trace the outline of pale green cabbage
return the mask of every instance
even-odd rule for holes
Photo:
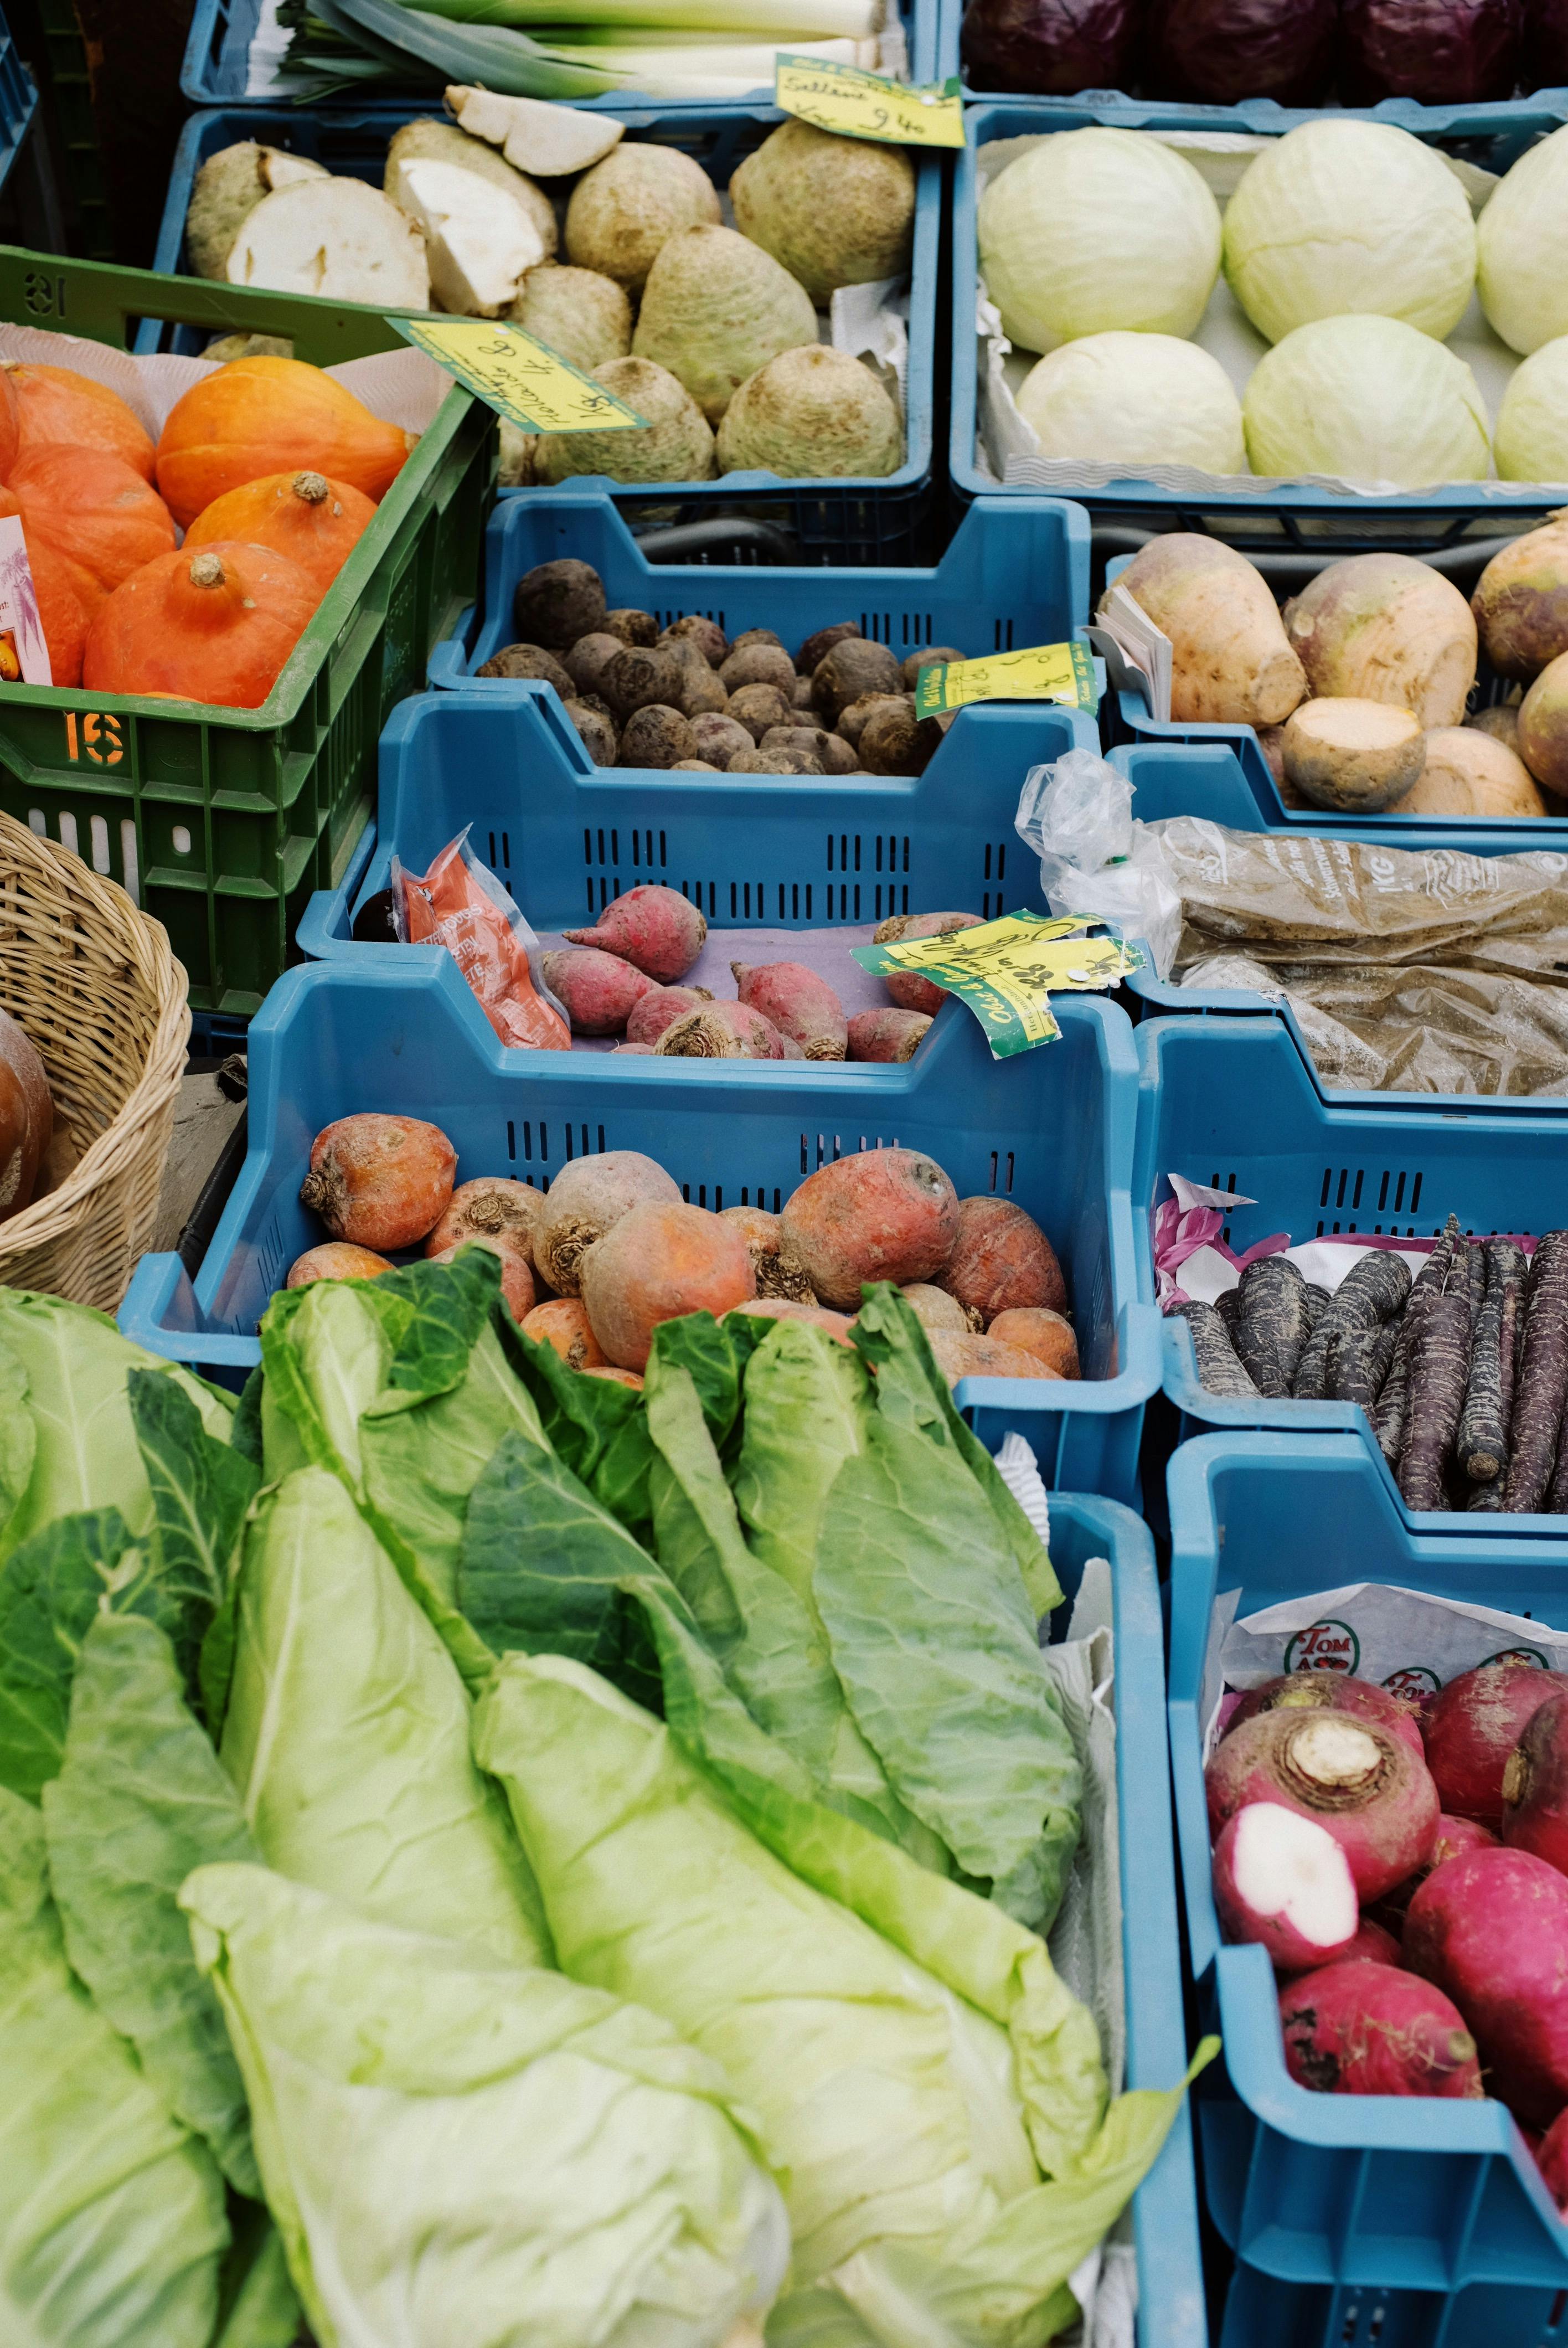
[[[1469,304],[1476,275],[1477,234],[1465,191],[1439,153],[1401,129],[1355,118],[1324,116],[1272,142],[1247,168],[1225,211],[1223,262],[1228,283],[1253,324],[1272,343],[1313,321],[1351,313],[1396,318],[1439,340],[1453,330]]]
[[[220,2260],[229,2239],[221,2178],[205,2146],[177,2124],[122,2039],[109,2026],[68,1968],[49,1890],[42,1820],[36,1808],[0,1787],[0,2338],[21,2348],[207,2348],[217,2312]]]
[[[1121,330],[1188,336],[1200,322],[1219,271],[1222,225],[1216,202],[1194,165],[1148,133],[1094,126],[1045,137],[999,171],[981,194],[978,218],[979,270],[1010,340],[1041,353],[1081,335]]]
[[[1163,335],[1112,333],[1084,336],[1045,356],[1032,369],[1017,394],[1018,410],[1038,437],[1040,456],[1140,467],[1179,463],[1223,476],[1245,470],[1241,405],[1229,379],[1216,359],[1193,343]]]
[[[653,2014],[546,1971],[520,1969],[449,1940],[396,1931],[261,1868],[219,1865],[196,1871],[182,1892],[198,1958],[220,1997],[251,2096],[259,2159],[295,2281],[321,2348],[425,2348],[436,2339],[485,2348],[717,2348],[741,2317],[766,2310],[788,2258],[784,2213],[714,2066]]]
[[[1490,452],[1487,416],[1474,376],[1453,353],[1414,327],[1386,318],[1339,316],[1300,327],[1279,343],[1255,367],[1243,401],[1248,456],[1253,472],[1261,476],[1336,475],[1363,483],[1386,482],[1408,489],[1488,478]]]
[[[1494,454],[1498,475],[1504,480],[1568,483],[1568,335],[1567,332],[1535,350],[1515,371],[1505,392],[1494,428]]]
[[[1516,352],[1527,355],[1568,332],[1568,126],[1528,149],[1512,166],[1482,209],[1478,227],[1478,285],[1482,307],[1496,334]]]
[[[515,1963],[549,1962],[534,1890],[499,1798],[477,1773],[469,1754],[469,1702],[451,1658],[336,1478],[316,1468],[298,1470],[261,1501],[249,1530],[238,1588],[238,1641],[221,1754],[262,1857],[282,1873],[355,1902],[388,1923],[457,1936]]]

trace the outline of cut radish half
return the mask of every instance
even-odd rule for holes
[[[1325,1827],[1278,1804],[1255,1803],[1244,1806],[1225,1825],[1214,1849],[1214,1884],[1216,1906],[1229,1940],[1266,1946],[1276,1964],[1286,1971],[1324,1964],[1353,1941],[1360,1923],[1355,1881],[1345,1851]]]

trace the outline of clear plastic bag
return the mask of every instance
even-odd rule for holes
[[[564,1010],[545,983],[538,939],[497,877],[469,851],[466,829],[436,856],[425,875],[411,874],[394,856],[391,876],[394,922],[400,943],[438,943],[452,953],[497,1035],[509,1046],[569,1051],[572,1038]]]
[[[1145,943],[1161,979],[1168,978],[1182,931],[1182,898],[1171,882],[1158,839],[1132,816],[1132,784],[1094,753],[1074,748],[1052,765],[1032,768],[1025,778],[1014,827],[1040,860],[1042,892],[1053,915],[1089,914],[1122,936]]]

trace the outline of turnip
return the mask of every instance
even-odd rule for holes
[[[1430,1849],[1439,1814],[1438,1796],[1424,1764],[1402,1739],[1380,1728],[1333,1710],[1266,1712],[1246,1722],[1215,1746],[1205,1775],[1211,1830],[1217,1836],[1228,1820],[1249,1803],[1272,1802],[1317,1821],[1344,1849],[1361,1901],[1374,1900],[1419,1867]]]
[[[1497,1661],[1460,1674],[1440,1690],[1430,1706],[1424,1727],[1427,1764],[1439,1792],[1443,1811],[1458,1818],[1477,1819],[1495,1830],[1503,1818],[1503,1785],[1508,1761],[1527,1723],[1540,1705],[1568,1690],[1568,1677],[1522,1662]]]
[[[1533,1853],[1514,1849],[1481,1849],[1446,1863],[1429,1876],[1411,1901],[1402,1942],[1405,1963],[1445,1991],[1461,2009],[1477,2042],[1493,2090],[1522,2121],[1543,2127],[1568,2104],[1568,1879]]]
[[[1377,1905],[1377,1919],[1395,1933],[1402,1932],[1405,1916],[1417,1889],[1440,1866],[1474,1849],[1498,1848],[1498,1838],[1479,1821],[1445,1815],[1440,1815],[1437,1833],[1426,1861],[1412,1876],[1392,1889]]]
[[[1213,1874],[1215,1906],[1228,1940],[1264,1946],[1278,1968],[1302,1972],[1347,1952],[1358,1931],[1358,1896],[1348,1860],[1337,1841],[1325,1828],[1293,1809],[1265,1800],[1245,1805],[1225,1823],[1214,1849]]]
[[[1460,592],[1427,563],[1403,554],[1380,552],[1357,556],[1329,565],[1284,608],[1284,631],[1304,666],[1311,691],[1316,696],[1353,696],[1411,711],[1419,728],[1459,726],[1475,675],[1478,644],[1475,618]]]
[[[1296,710],[1286,722],[1282,743],[1286,780],[1314,804],[1337,811],[1376,812],[1405,799],[1419,785],[1425,765],[1425,736],[1413,712],[1366,698],[1340,697],[1308,700]]]
[[[1275,1711],[1336,1711],[1368,1721],[1402,1740],[1418,1757],[1423,1755],[1422,1735],[1412,1705],[1380,1685],[1350,1673],[1301,1670],[1276,1676],[1243,1693],[1223,1733],[1228,1735],[1256,1716]]]
[[[1389,807],[1389,813],[1482,816],[1511,819],[1541,819],[1549,811],[1538,788],[1516,751],[1487,732],[1468,726],[1430,730],[1425,736],[1425,766],[1412,788]]]
[[[1174,720],[1264,725],[1283,722],[1308,693],[1307,674],[1287,638],[1275,601],[1262,576],[1243,554],[1201,533],[1172,532],[1151,541],[1121,573],[1117,582],[1173,643],[1172,716]]]
[[[1568,1694],[1550,1695],[1532,1715],[1507,1762],[1502,1783],[1502,1840],[1508,1847],[1531,1852],[1568,1875]]]
[[[1453,2003],[1431,1983],[1375,1961],[1329,1963],[1288,1983],[1279,1996],[1286,2068],[1299,2085],[1322,2093],[1477,2098],[1483,2095],[1474,2040]]]
[[[1528,683],[1568,648],[1568,523],[1559,512],[1540,528],[1528,531],[1502,548],[1483,571],[1471,601],[1490,664],[1501,675]]]
[[[1340,1955],[1328,1961],[1335,1963],[1352,1962],[1372,1962],[1398,1969],[1401,1967],[1401,1951],[1399,1940],[1393,1933],[1371,1917],[1363,1915],[1352,1941]]]

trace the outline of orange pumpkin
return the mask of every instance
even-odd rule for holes
[[[268,355],[231,361],[191,387],[171,409],[158,446],[156,477],[159,489],[181,527],[189,527],[216,499],[244,484],[306,466],[379,502],[400,469],[417,438],[377,417],[327,374],[301,361]]]
[[[307,572],[283,554],[233,541],[163,555],[128,579],[102,605],[89,629],[83,664],[83,683],[89,690],[171,696],[237,707],[255,707],[263,702],[320,602],[320,590]]]
[[[8,368],[0,366],[0,482],[6,478],[19,452],[20,428],[20,412],[18,397]]]
[[[89,616],[74,584],[70,568],[52,546],[30,531],[24,520],[24,532],[40,621],[49,653],[52,682],[56,686],[75,686],[81,683],[83,654]],[[0,518],[23,518],[18,501],[8,490],[0,488]]]
[[[272,475],[237,488],[216,499],[189,528],[185,543],[195,546],[220,540],[240,541],[285,552],[315,578],[323,594],[376,511],[373,500],[345,482],[333,481],[315,471]]]
[[[4,368],[16,399],[19,432],[18,453],[24,457],[46,445],[94,449],[118,457],[149,481],[153,479],[155,446],[127,402],[106,386],[69,369],[42,365],[9,364]],[[0,464],[8,479],[10,467]]]
[[[176,531],[167,507],[145,479],[116,457],[88,448],[44,447],[21,457],[12,468],[7,486],[21,510],[30,551],[40,543],[47,545],[63,562],[90,618],[108,593],[144,565],[175,548]]]

